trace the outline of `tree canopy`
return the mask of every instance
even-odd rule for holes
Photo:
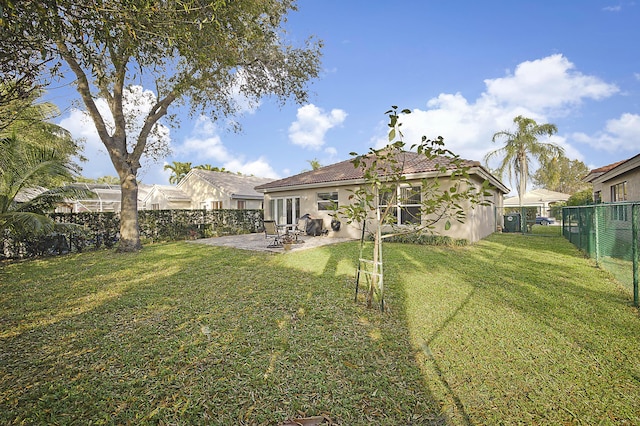
[[[584,189],[588,189],[591,185],[582,181],[582,178],[586,176],[590,170],[586,164],[578,160],[571,160],[563,155],[547,159],[543,159],[540,166],[534,174],[532,179],[534,184],[539,187],[553,191],[569,194],[573,194]]]
[[[67,130],[53,123],[52,120],[59,115],[59,109],[53,103],[40,101],[42,90],[36,87],[24,91],[21,97],[13,97],[5,103],[0,105],[0,140],[5,140],[5,148],[3,155],[6,161],[14,161],[20,167],[20,155],[36,148],[50,148],[59,162],[67,164],[74,171],[79,171],[79,166],[72,161],[74,157],[82,160],[80,147]],[[33,184],[47,187],[60,185],[69,182],[70,175],[61,175],[46,173],[29,178],[34,182],[25,182],[25,185]],[[13,81],[0,82],[0,92],[5,93],[12,91],[15,84]],[[6,169],[0,169],[0,173],[4,173]]]
[[[584,189],[579,191],[575,193],[567,200],[566,205],[569,206],[580,206],[592,204],[594,202],[592,189],[588,188],[589,189]]]
[[[96,178],[89,178],[81,176],[75,179],[75,182],[83,183],[100,184],[119,185],[120,181],[118,177],[114,176],[106,175],[108,176],[103,176]]]
[[[503,178],[506,172],[510,181],[515,184],[520,201],[526,191],[528,179],[532,177],[531,164],[534,159],[542,163],[556,156],[564,154],[564,150],[555,144],[537,141],[540,136],[551,136],[557,132],[557,127],[553,124],[538,124],[535,120],[521,116],[515,117],[513,121],[516,125],[516,130],[505,130],[497,132],[493,135],[492,142],[502,139],[506,142],[503,147],[488,153],[485,157],[485,162],[489,167],[489,162],[495,158],[500,159],[500,164],[495,171]]]
[[[172,173],[169,177],[169,183],[176,184],[180,182],[189,172],[192,168],[192,162],[179,162],[175,161],[170,164],[164,164],[164,170],[168,170]]]
[[[0,103],[0,185],[0,230],[9,230],[18,234],[33,234],[51,232],[54,228],[54,222],[45,214],[51,211],[66,198],[78,195],[87,195],[85,191],[65,185],[74,180],[79,167],[71,160],[79,155],[80,149],[67,130],[50,122],[58,113],[57,107],[51,103],[38,101],[42,92],[40,87],[22,88],[22,96],[15,96],[15,81],[5,81],[0,84],[0,92],[13,94],[2,99],[6,102]]]
[[[66,71],[72,74],[75,86],[120,179],[122,198],[120,251],[134,251],[141,247],[137,219],[137,175],[142,157],[164,152],[162,147],[150,142],[159,131],[158,122],[168,115],[170,106],[180,103],[189,103],[192,112],[203,112],[215,119],[234,115],[242,109],[237,96],[255,106],[264,96],[271,96],[283,103],[290,99],[301,103],[307,100],[307,82],[318,76],[321,43],[308,38],[300,48],[289,44],[284,27],[288,12],[297,9],[293,0],[238,0],[231,2],[199,0],[164,1],[132,0],[87,1],[59,0],[14,2],[4,0],[0,28],[5,59],[30,72],[26,64],[35,59],[44,64],[53,75]],[[127,88],[134,84],[155,89],[152,107],[134,116],[125,107]],[[103,114],[96,103],[100,99],[106,101],[110,113]]]

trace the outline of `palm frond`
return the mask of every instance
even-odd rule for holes
[[[53,220],[45,215],[32,212],[18,211],[10,211],[0,214],[0,228],[4,229],[8,229],[17,234],[44,234],[53,232],[55,228],[55,224]]]

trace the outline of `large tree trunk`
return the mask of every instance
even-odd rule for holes
[[[134,173],[128,173],[121,181],[121,202],[120,225],[120,239],[118,249],[119,252],[133,252],[141,249],[140,236],[138,222],[137,195],[138,197],[138,184]]]

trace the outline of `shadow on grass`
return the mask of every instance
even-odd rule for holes
[[[0,270],[0,423],[116,423],[277,424],[288,418],[324,414],[342,424],[430,424],[633,423],[640,418],[635,401],[640,397],[640,362],[635,334],[640,323],[636,310],[631,310],[609,275],[596,269],[563,239],[502,234],[467,248],[451,249],[385,244],[386,301],[392,312],[383,314],[353,302],[354,274],[358,243],[348,243],[278,256],[231,249],[178,243],[150,246],[137,254],[94,253],[8,265]]]
[[[276,424],[295,416],[324,414],[342,424],[445,424],[416,364],[407,328],[401,317],[383,315],[352,303],[353,264],[358,246],[349,244],[280,256],[229,249],[176,243],[146,247],[140,254],[122,255],[111,252],[91,253],[5,266],[0,272],[2,318],[0,332],[0,423],[99,423]]]
[[[466,424],[584,422],[588,424],[611,420],[634,423],[640,416],[633,399],[640,394],[636,330],[640,324],[636,310],[631,310],[623,293],[605,272],[598,270],[565,240],[558,238],[512,235],[496,235],[476,245],[462,249],[444,249],[387,244],[387,284],[394,280],[404,294],[397,301],[406,318],[414,346],[423,348],[423,373],[432,392],[455,422]]]

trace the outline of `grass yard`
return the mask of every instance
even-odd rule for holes
[[[401,244],[385,244],[385,281],[390,312],[383,314],[353,303],[353,276],[358,247],[355,242],[281,255],[273,255],[186,243],[150,245],[134,256],[105,251],[1,265],[0,270],[0,424],[164,424],[275,425],[295,417],[324,415],[342,425],[466,424],[640,424],[640,316],[618,284],[558,235],[495,235],[475,245],[459,248],[439,248]]]

